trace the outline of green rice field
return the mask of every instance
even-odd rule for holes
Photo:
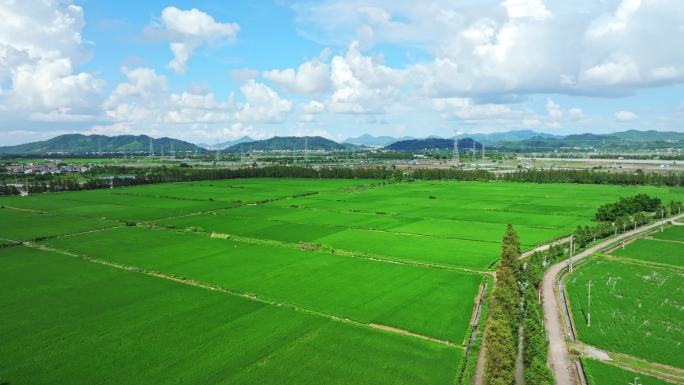
[[[643,265],[615,260],[600,258],[591,261],[576,270],[567,280],[567,290],[571,304],[572,314],[578,334],[578,340],[611,352],[624,353],[652,361],[684,368],[684,318],[684,276],[680,270]],[[587,284],[590,280],[593,284],[592,289],[591,306],[588,311],[588,289]],[[587,311],[591,312],[591,326],[587,325]]]
[[[566,236],[579,225],[591,224],[596,207],[621,197],[643,192],[667,200],[682,200],[684,190],[667,188],[439,181],[388,183],[375,180],[243,179],[179,183],[0,198],[0,307],[4,317],[0,327],[0,384],[120,383],[211,384],[454,384],[461,368],[476,298],[484,279],[491,280],[499,258],[501,238],[509,222],[518,230],[523,250]],[[625,277],[636,290],[657,281],[642,282],[628,273],[632,267],[653,270],[668,278],[654,292],[675,292],[682,278],[668,269],[628,266]],[[682,329],[675,319],[668,330],[659,317],[646,326],[655,328],[643,341],[657,343]],[[625,325],[637,326],[631,313]]]
[[[680,267],[684,267],[684,243],[671,242],[667,241],[643,239],[639,239],[627,245],[624,249],[620,248],[610,253],[617,256],[633,259]]]
[[[671,226],[664,229],[664,231],[652,234],[652,237],[657,239],[675,241],[684,243],[684,226],[680,225],[674,225],[676,226]]]
[[[638,376],[639,381],[638,383],[642,385],[669,385],[670,383],[654,377],[630,371],[605,363],[595,360],[587,359],[583,359],[582,363],[585,373],[589,385],[626,385],[633,384]]]
[[[0,249],[0,307],[4,316],[0,326],[0,382],[12,384],[185,384],[319,384],[321,379],[330,384],[380,384],[452,383],[462,354],[461,349],[337,321],[150,276],[125,271],[58,254],[18,246]]]

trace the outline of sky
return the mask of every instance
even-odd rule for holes
[[[212,144],[247,136],[257,139],[288,135],[321,135],[338,141],[363,134],[401,136],[451,135],[527,129],[556,134],[616,132],[630,129],[684,131],[684,6],[680,0],[478,0],[424,1],[318,0],[190,1],[0,0],[0,141],[0,146],[42,140],[64,133],[168,136],[196,143]]]

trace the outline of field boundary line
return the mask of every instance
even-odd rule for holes
[[[575,341],[572,345],[573,350],[578,353],[581,357],[593,359],[617,367],[642,374],[649,375],[674,384],[684,385],[684,369],[657,362],[651,361],[624,353],[619,353],[605,350],[585,343],[581,341]],[[597,355],[604,355],[608,358],[602,357],[602,358]],[[593,354],[590,351],[598,352]]]
[[[464,349],[463,346],[450,341],[443,340],[402,329],[374,323],[367,323],[336,315],[306,308],[298,305],[265,298],[252,294],[235,291],[221,286],[198,281],[181,276],[154,271],[134,266],[116,263],[89,256],[30,242],[25,242],[21,245],[38,250],[49,251],[77,258],[94,263],[126,271],[150,276],[168,280],[186,285],[223,293],[272,306],[287,308],[291,310],[321,317],[344,323],[351,324],[377,330],[381,330],[424,340],[450,347]]]
[[[684,246],[684,241],[680,241],[674,240],[664,239],[656,238],[652,236],[650,236],[643,239],[650,240],[660,242],[665,242],[679,244],[683,244]]]
[[[2,205],[2,208],[18,211],[24,211],[37,213],[44,214],[51,214],[50,212],[39,210],[29,209],[17,207],[12,206]]]
[[[494,272],[485,270],[426,262],[403,259],[371,254],[360,253],[347,250],[322,247],[317,250],[308,250],[308,251],[325,253],[335,256],[347,257],[370,260],[376,262],[397,264],[413,266],[423,268],[434,268],[476,274],[493,276]],[[226,234],[204,231],[190,231],[186,229],[181,229],[166,227],[162,225],[151,227],[149,229],[171,232],[190,234],[205,234],[210,237],[212,234],[229,236],[228,240],[249,244],[255,244],[302,250],[301,244],[262,239],[230,234]]]
[[[684,271],[684,267],[677,266],[668,264],[649,261],[642,260],[628,257],[621,256],[617,256],[610,254],[601,254],[605,259],[617,262],[628,264],[641,266],[648,267],[660,268],[674,270],[678,272]]]

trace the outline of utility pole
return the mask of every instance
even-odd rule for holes
[[[591,288],[593,285],[592,281],[590,279],[588,283],[587,282],[588,292],[588,298],[587,317],[587,326],[591,326],[590,308],[591,304]]]
[[[485,160],[485,145],[486,144],[482,143],[482,160],[483,164]]]
[[[149,137],[149,153],[148,153],[150,158],[152,158],[154,156],[153,147],[153,142],[151,137]]]
[[[308,164],[308,137],[305,136],[304,139],[304,152],[305,164]]]

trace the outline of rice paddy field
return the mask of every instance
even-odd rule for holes
[[[684,268],[684,242],[673,242],[655,239],[639,239],[627,245],[622,249],[617,249],[610,254],[631,259],[669,265],[676,266],[680,268]]]
[[[668,385],[672,383],[650,376],[626,370],[609,364],[594,360],[588,359],[583,359],[582,363],[588,383],[591,385],[625,385],[634,384],[637,377],[638,379],[638,384],[645,385]]]
[[[567,290],[571,304],[571,309],[579,340],[607,351],[626,354],[658,363],[684,368],[684,275],[681,269],[655,266],[632,262],[628,259],[598,258],[577,269],[567,279]],[[591,306],[588,310],[588,281],[593,283],[591,291]],[[591,312],[591,326],[587,325],[587,312]]]
[[[454,384],[460,372],[474,308],[481,285],[497,266],[502,235],[509,222],[518,230],[524,250],[568,235],[576,226],[589,224],[597,207],[620,197],[642,193],[682,201],[682,189],[579,185],[523,184],[492,182],[433,182],[387,183],[371,180],[246,179],[164,184],[0,199],[0,304],[3,314],[0,330],[0,384],[119,383],[286,384]],[[663,332],[658,325],[657,339],[681,332],[681,325]],[[666,275],[666,284],[681,285],[681,276]],[[676,291],[676,285],[654,289]]]

